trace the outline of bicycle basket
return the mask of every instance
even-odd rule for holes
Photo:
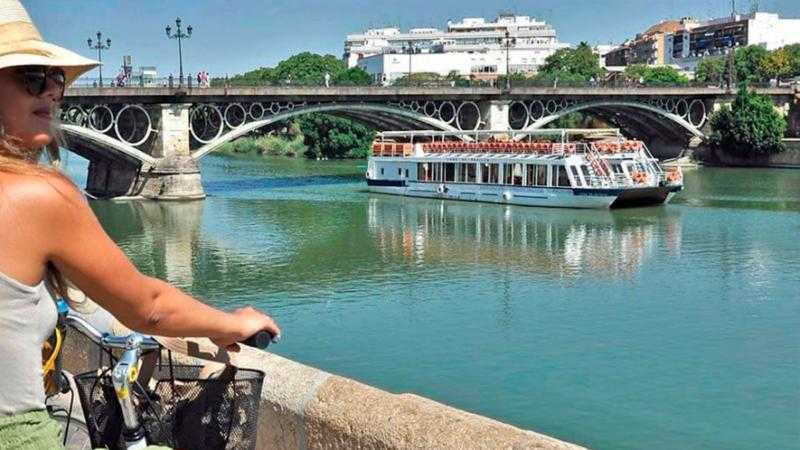
[[[201,366],[159,365],[154,372],[155,387],[146,394],[137,385],[133,396],[138,414],[144,425],[148,444],[169,446],[173,448],[195,449],[252,450],[256,448],[259,406],[264,373],[256,370],[240,369],[230,366],[218,377],[211,379],[199,379]],[[80,399],[93,447],[124,448],[121,441],[122,417],[109,372],[99,375],[94,372],[81,374],[75,377]]]

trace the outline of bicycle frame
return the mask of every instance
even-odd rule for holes
[[[133,450],[146,448],[147,444],[144,429],[140,421],[131,396],[132,389],[138,378],[142,350],[156,350],[161,348],[160,344],[153,338],[134,332],[126,336],[114,336],[102,333],[81,317],[68,313],[66,317],[66,323],[72,326],[98,345],[106,349],[120,349],[125,350],[112,370],[112,381],[123,418],[124,428],[122,434],[127,449]]]

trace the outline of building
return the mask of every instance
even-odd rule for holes
[[[376,81],[387,84],[410,73],[434,73],[444,76],[453,71],[464,77],[477,78],[495,78],[506,73],[506,58],[511,73],[535,73],[545,60],[559,48],[568,46],[557,41],[556,31],[546,23],[527,16],[502,14],[494,22],[481,18],[466,18],[458,22],[448,22],[445,30],[434,28],[415,28],[403,33],[399,28],[370,29],[362,33],[347,36],[344,51],[344,59],[349,67],[359,66],[372,75]],[[504,40],[508,32],[509,40]]]
[[[666,36],[666,45],[667,63],[676,66],[685,71],[694,72],[700,59],[727,54],[730,48],[752,45],[759,45],[770,51],[791,44],[800,43],[800,19],[782,19],[775,13],[755,12],[710,20],[704,22],[688,21],[685,26]]]
[[[592,50],[593,53],[598,56],[600,67],[607,67],[606,60],[606,55],[614,51],[619,46],[611,45],[607,45],[601,44],[593,47]]]
[[[683,28],[685,19],[664,21],[650,27],[644,32],[637,35],[620,46],[605,54],[605,66],[620,67],[636,64],[653,65],[663,65],[667,63],[666,47],[667,35]]]

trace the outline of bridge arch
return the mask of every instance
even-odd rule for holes
[[[154,166],[158,159],[138,149],[131,145],[113,138],[105,134],[86,127],[68,124],[62,124],[58,127],[64,134],[68,142],[68,146],[72,151],[90,159],[93,159],[89,153],[93,153],[93,149],[101,149],[104,153],[109,151],[116,157],[136,165],[147,165]]]
[[[705,134],[697,127],[678,115],[649,104],[629,101],[592,101],[584,103],[575,104],[540,118],[533,123],[527,126],[524,130],[533,130],[541,128],[554,121],[569,114],[582,111],[593,110],[600,112],[603,115],[607,115],[615,110],[624,111],[623,115],[630,115],[632,111],[638,111],[642,117],[633,119],[638,123],[644,123],[662,118],[666,118],[683,132],[704,140],[706,139]],[[658,127],[664,124],[654,124],[653,126]]]
[[[209,142],[190,154],[196,161],[216,150],[225,143],[245,135],[260,128],[304,114],[319,112],[328,112],[351,116],[354,120],[370,122],[377,126],[392,119],[375,117],[370,120],[369,113],[385,114],[394,119],[399,119],[428,128],[432,127],[444,131],[458,131],[458,129],[448,123],[436,118],[431,117],[421,112],[416,112],[398,107],[386,105],[359,103],[332,103],[318,105],[306,106],[273,115],[267,118],[247,123],[230,130],[228,133],[219,135],[213,141]]]

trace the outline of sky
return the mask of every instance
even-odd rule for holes
[[[103,37],[112,39],[111,49],[103,52],[104,76],[115,75],[121,66],[123,55],[132,55],[134,66],[156,66],[160,76],[178,73],[178,41],[166,39],[165,27],[169,24],[175,29],[175,19],[180,16],[184,26],[193,25],[193,36],[183,43],[184,73],[205,70],[213,76],[240,73],[259,67],[272,66],[291,55],[305,51],[342,56],[345,37],[371,27],[398,26],[405,30],[411,27],[445,27],[447,21],[470,17],[494,18],[500,12],[508,11],[543,19],[555,27],[559,41],[574,44],[584,41],[594,44],[620,43],[662,20],[691,16],[702,19],[729,15],[730,0],[437,0],[134,0],[22,0],[46,40],[96,59],[96,51],[89,50],[86,40],[101,30]],[[759,11],[777,12],[783,17],[800,18],[800,0],[758,0]],[[752,1],[736,0],[737,10],[750,11]]]

